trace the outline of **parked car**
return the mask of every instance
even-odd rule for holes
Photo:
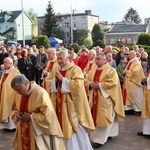
[[[11,45],[15,45],[15,47],[19,44],[15,41],[7,41],[6,45],[7,47],[11,47]]]

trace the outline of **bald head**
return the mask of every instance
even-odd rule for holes
[[[136,52],[134,50],[130,50],[132,51],[129,51],[129,58],[130,60],[136,57]]]
[[[7,56],[4,60],[4,65],[5,69],[8,69],[13,66],[13,62],[12,58],[8,57]]]

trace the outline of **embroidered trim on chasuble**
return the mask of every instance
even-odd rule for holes
[[[97,111],[98,103],[98,90],[100,89],[94,89],[93,92],[93,103],[92,114],[95,127],[96,125]],[[97,82],[95,81],[99,82],[99,79],[103,70],[96,70],[95,74],[94,75],[93,82]]]
[[[56,104],[57,102],[56,108],[56,112],[60,125],[62,130],[63,130],[62,125],[62,110],[63,98],[63,94],[61,92],[61,86],[62,82],[59,81],[58,84],[57,100]],[[62,75],[64,78],[66,74],[66,69],[65,71],[59,70],[59,71]]]
[[[32,150],[31,140],[30,133],[31,132],[34,132],[32,131],[31,131],[30,126],[30,122],[21,122],[20,120],[20,130],[21,134],[20,134],[21,136],[22,150]],[[26,96],[22,96],[20,106],[20,111],[21,113],[28,112],[29,112],[28,109],[29,100],[29,96],[28,95]]]
[[[125,80],[122,86],[122,92],[123,100],[123,104],[126,105],[126,98],[127,94],[125,86]],[[126,70],[129,70],[131,66],[132,62],[131,62],[127,65]]]
[[[52,68],[53,68],[54,62],[50,62],[49,66],[47,70],[49,72],[51,72]],[[44,85],[43,84],[44,88],[45,89],[46,89],[46,85],[45,78],[43,79]]]

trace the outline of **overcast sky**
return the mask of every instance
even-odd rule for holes
[[[150,0],[51,0],[51,2],[53,5],[54,10],[56,14],[59,13],[63,14],[72,12],[71,11],[71,3],[72,5],[72,9],[75,9],[77,13],[82,13],[86,11],[84,10],[92,10],[92,14],[95,15],[99,16],[99,20],[102,21],[107,21],[110,23],[115,22],[122,21],[123,18],[127,11],[130,7],[134,8],[138,13],[142,20],[142,22],[144,22],[144,18],[149,18],[150,16]],[[23,2],[23,6],[25,11],[27,11],[31,8],[33,9],[35,13],[37,13],[38,16],[43,16],[46,12],[46,8],[49,0],[22,0]],[[13,11],[16,10],[21,10],[21,0],[0,0],[0,9],[3,10]]]

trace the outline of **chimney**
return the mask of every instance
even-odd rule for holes
[[[92,11],[90,10],[85,10],[85,14],[91,15]]]

